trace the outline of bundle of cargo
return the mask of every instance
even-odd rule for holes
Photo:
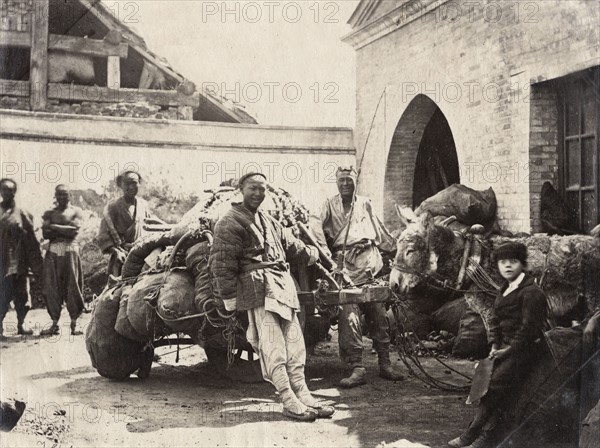
[[[214,224],[236,202],[241,202],[242,198],[238,189],[228,186],[213,190],[206,190],[198,204],[186,213],[178,224],[168,230],[148,235],[137,242],[128,255],[123,267],[122,276],[118,286],[105,291],[97,300],[87,332],[86,345],[94,366],[103,377],[124,378],[141,368],[144,376],[149,351],[156,340],[174,333],[184,333],[205,349],[208,355],[223,352],[234,347],[249,347],[245,339],[244,323],[233,314],[226,312],[224,306],[212,293],[208,261]],[[292,232],[297,233],[296,224],[308,222],[308,210],[282,189],[269,187],[265,200],[261,207]]]
[[[441,324],[459,328],[454,348],[454,355],[469,357],[481,357],[487,352],[487,324],[496,292],[503,280],[491,258],[492,251],[501,244],[510,241],[517,241],[526,245],[528,252],[527,270],[547,294],[551,323],[560,326],[570,326],[573,321],[579,321],[600,308],[600,239],[585,235],[551,236],[545,234],[506,236],[506,232],[495,232],[498,226],[492,221],[495,214],[495,198],[492,189],[480,192],[458,185],[453,185],[424,202],[414,213],[408,208],[397,208],[401,222],[396,257],[390,279],[391,285],[407,295],[411,309],[416,310],[415,330],[422,338],[432,329],[437,331],[445,329]],[[445,303],[456,299],[463,294],[467,304],[461,316],[460,307]],[[432,256],[437,262],[431,264]]]

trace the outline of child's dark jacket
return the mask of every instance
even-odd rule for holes
[[[508,344],[511,348],[508,356],[495,362],[494,369],[488,390],[505,394],[509,394],[514,391],[523,380],[536,362],[545,346],[544,342],[536,344],[536,340],[542,337],[547,314],[547,299],[543,292],[535,283],[531,276],[526,275],[517,288],[506,296],[502,295],[508,286],[508,282],[503,286],[495,301],[489,331],[489,342],[500,347],[504,344]]]
[[[546,297],[542,291],[535,283],[531,276],[526,275],[517,288],[506,296],[502,295],[509,284],[505,284],[498,295],[495,301],[490,321],[489,336],[490,343],[496,344],[499,348],[502,344],[509,344],[514,352],[520,352],[530,347],[542,334],[547,315],[547,302]]]

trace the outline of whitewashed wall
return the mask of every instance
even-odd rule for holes
[[[138,168],[149,183],[158,184],[167,183],[174,193],[191,193],[218,186],[222,181],[250,171],[260,171],[267,175],[272,184],[284,188],[310,208],[316,208],[326,196],[336,193],[335,170],[339,164],[347,165],[356,163],[351,130],[338,128],[297,128],[213,123],[183,122],[66,115],[0,110],[0,176],[14,178],[19,184],[18,201],[38,218],[42,212],[52,204],[53,190],[57,184],[63,183],[77,189],[90,188],[100,192],[119,171],[127,167]]]

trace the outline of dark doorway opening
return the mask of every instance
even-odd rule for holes
[[[448,122],[440,109],[436,109],[424,131],[423,137],[420,143],[415,165],[413,185],[413,208],[417,207],[426,199],[434,195],[438,192],[455,183],[460,183],[460,176],[455,144]]]

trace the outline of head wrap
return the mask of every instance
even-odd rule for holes
[[[357,173],[355,169],[352,166],[348,167],[343,167],[339,166],[337,171],[336,174],[336,179],[339,179],[343,177],[350,177],[356,184],[357,178]]]
[[[527,246],[522,243],[516,242],[507,242],[502,244],[495,249],[493,253],[493,260],[496,262],[503,259],[515,259],[520,261],[524,264],[526,264],[528,255]]]
[[[262,173],[258,172],[251,172],[244,175],[239,179],[238,184],[239,188],[241,189],[243,185],[244,182],[251,177],[256,176],[260,176],[267,180],[266,176]]]

